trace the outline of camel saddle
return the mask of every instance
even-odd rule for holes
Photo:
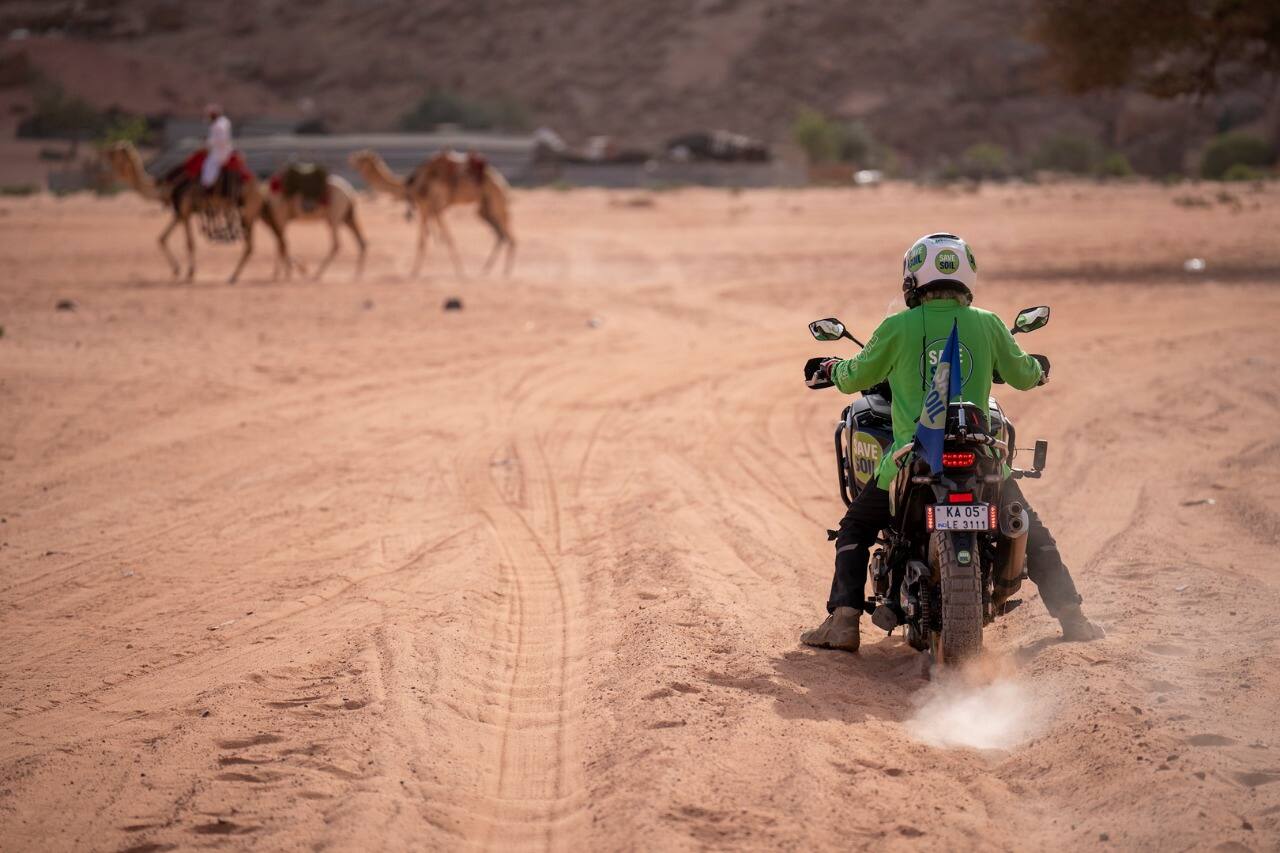
[[[469,151],[466,156],[466,166],[472,180],[478,184],[482,183],[485,172],[488,164],[487,158],[480,154],[474,151]]]
[[[236,149],[221,169],[217,179],[210,188],[201,188],[201,202],[237,205],[241,202],[246,183],[255,179],[240,151]],[[183,163],[171,169],[164,177],[164,183],[174,187],[176,196],[199,184],[200,174],[208,152],[206,148],[200,148],[187,157]]]
[[[225,204],[233,206],[238,206],[243,198],[245,179],[240,169],[232,168],[229,164],[222,168],[216,181],[208,191],[211,195],[219,199]]]
[[[316,164],[306,164],[294,163],[287,166],[280,178],[280,187],[287,199],[297,198],[306,206],[317,206],[326,204],[328,200],[328,172],[324,167]]]

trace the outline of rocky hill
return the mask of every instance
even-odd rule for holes
[[[0,10],[0,27],[42,36],[8,44],[6,52],[29,50],[41,74],[104,106],[189,112],[205,99],[218,97],[233,111],[318,116],[334,130],[390,129],[430,91],[517,104],[535,125],[549,125],[571,140],[608,133],[634,144],[652,144],[689,129],[722,127],[776,141],[786,140],[798,106],[808,105],[840,118],[861,121],[907,171],[937,167],[979,143],[993,143],[1024,159],[1053,135],[1073,134],[1125,152],[1136,167],[1155,175],[1179,170],[1201,140],[1231,122],[1274,126],[1275,108],[1264,91],[1236,91],[1201,103],[1159,101],[1131,92],[1071,98],[1058,92],[1049,76],[1044,51],[1027,36],[1033,7],[1028,0],[917,1],[895,4],[806,0],[597,0],[587,3],[510,0],[261,0],[192,3],[157,0],[7,2]]]

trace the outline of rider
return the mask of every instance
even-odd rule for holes
[[[937,233],[918,239],[903,257],[903,294],[908,310],[887,317],[855,359],[827,359],[806,370],[806,379],[817,384],[829,378],[843,393],[852,394],[888,379],[892,394],[893,445],[883,453],[877,477],[860,492],[841,521],[836,541],[835,573],[827,606],[829,616],[820,626],[802,634],[801,641],[811,646],[857,651],[870,551],[880,532],[891,523],[889,490],[897,473],[893,453],[913,441],[925,391],[944,348],[954,321],[959,329],[963,397],[987,409],[994,368],[1010,386],[1023,391],[1048,381],[1049,364],[1024,353],[996,314],[971,306],[977,276],[976,261],[966,242],[952,234]],[[1078,593],[1050,532],[1024,498],[1016,481],[1006,480],[1004,495],[1025,505],[1030,521],[1027,552],[1028,576],[1037,584],[1049,613],[1059,620],[1066,641],[1089,641],[1103,635],[1083,614]]]
[[[201,183],[207,189],[213,187],[223,168],[231,158],[234,150],[231,124],[218,104],[209,104],[206,109],[206,116],[209,122],[209,128],[206,146],[206,155],[201,166]]]

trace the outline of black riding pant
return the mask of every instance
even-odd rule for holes
[[[891,523],[889,494],[872,481],[854,500],[841,521],[836,541],[835,572],[827,605],[829,614],[837,607],[847,606],[863,609],[870,551],[880,532]],[[1057,616],[1063,606],[1079,602],[1080,598],[1067,568],[1063,563],[1055,541],[1036,513],[1026,501],[1017,482],[1011,479],[1004,482],[1002,500],[1006,502],[1016,500],[1026,507],[1029,518],[1027,553],[1028,576],[1037,586],[1050,614]]]

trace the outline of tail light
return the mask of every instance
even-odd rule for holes
[[[948,496],[948,502],[952,504],[966,504],[974,502],[973,493],[950,493]]]
[[[989,504],[989,529],[993,531],[998,530],[997,517],[997,504],[993,502],[994,503]]]
[[[972,466],[975,463],[976,455],[974,451],[955,451],[942,453],[942,463],[944,468],[963,468]]]

